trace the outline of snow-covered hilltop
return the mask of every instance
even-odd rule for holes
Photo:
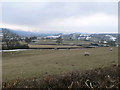
[[[114,41],[118,38],[111,36],[113,35],[105,35],[108,37],[113,41]]]

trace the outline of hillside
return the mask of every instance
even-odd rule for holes
[[[1,30],[5,31],[3,30],[8,30],[12,32],[17,34],[18,35],[22,37],[30,37],[35,36],[39,37],[54,36],[62,36],[63,39],[71,39],[75,40],[73,39],[78,40],[98,40],[96,41],[103,40],[108,40],[106,41],[110,40],[115,41],[117,38],[118,40],[118,36],[120,36],[116,33],[112,34],[113,33],[105,33],[107,34],[103,33],[98,33],[94,34],[86,33],[71,33],[67,34],[66,32],[66,34],[57,32],[50,31],[52,32],[48,31],[50,32],[42,32],[44,33],[40,32],[35,32],[25,31],[15,30],[4,28]]]

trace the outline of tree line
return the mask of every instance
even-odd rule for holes
[[[8,29],[2,28],[2,35],[3,33],[2,40],[2,49],[22,49],[29,48],[27,43],[25,43],[21,41],[21,37],[15,33],[14,33]]]

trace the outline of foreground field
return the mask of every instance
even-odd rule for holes
[[[105,67],[109,66],[118,62],[118,48],[113,48],[113,51],[110,51],[110,47],[99,47],[97,48],[87,48],[81,49],[63,50],[32,50],[15,52],[11,53],[12,52],[4,52],[3,55],[3,81],[7,81],[12,80],[19,78],[19,79],[36,77],[40,76],[41,77],[54,74],[61,74],[70,72],[75,71],[81,71],[88,70],[100,67]],[[84,52],[86,51],[90,52],[90,56],[84,56]]]

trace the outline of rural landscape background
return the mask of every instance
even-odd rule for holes
[[[2,28],[3,35],[2,38],[2,57],[3,61],[2,62],[3,66],[2,71],[3,69],[3,87],[25,87],[23,81],[20,82],[19,80],[23,80],[24,79],[26,80],[32,78],[42,78],[46,77],[46,78],[51,75],[63,75],[68,73],[77,71],[79,72],[83,72],[87,70],[93,70],[97,68],[103,68],[112,66],[113,68],[112,69],[118,65],[118,49],[119,45],[118,40],[118,34],[84,34],[80,33],[66,34],[52,34],[54,35],[44,34],[40,36],[42,37],[34,36],[28,36],[30,37],[25,36],[21,36],[17,34],[12,30]],[[28,84],[26,86],[30,88],[31,87],[39,87],[37,86],[27,86]],[[23,83],[23,86],[19,85],[19,83]],[[4,84],[6,82],[12,82],[9,84],[10,83]],[[34,83],[31,81],[29,81],[29,83]],[[113,85],[115,89],[117,86]],[[46,87],[48,87],[49,88],[50,87],[46,85]],[[14,82],[16,82],[15,86]],[[18,80],[18,81],[17,83],[16,80]],[[106,74],[108,74],[107,71]],[[113,77],[116,78],[118,77]]]
[[[117,7],[116,3],[103,3],[105,2],[99,3],[95,2],[91,3],[55,3],[50,3],[2,3],[3,9],[3,21],[4,25],[0,29],[0,44],[2,48],[0,50],[0,54],[2,54],[2,87],[5,88],[46,88],[50,89],[57,88],[92,88],[90,89],[104,88],[108,89],[113,88],[117,88],[118,90],[120,84],[119,80],[118,55],[118,50],[120,43],[120,36],[117,31],[117,10],[116,12]]]

